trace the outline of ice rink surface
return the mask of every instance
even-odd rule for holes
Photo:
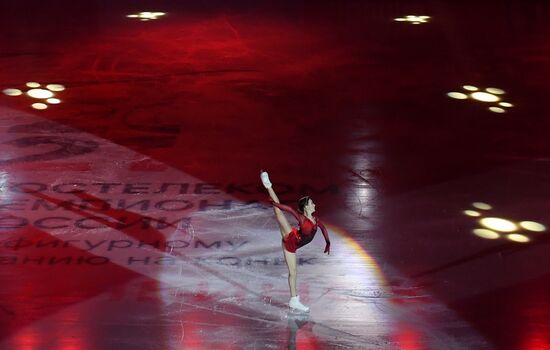
[[[548,44],[550,6],[543,2],[486,4],[392,1],[294,3],[212,2],[204,4],[134,1],[54,2],[1,3],[4,18],[0,27],[0,276],[0,350],[193,349],[550,349],[550,263],[549,246],[550,146],[545,101],[550,90]],[[330,255],[325,254],[322,234],[297,252],[299,296],[312,310],[304,314],[289,309],[288,274],[275,215],[259,179],[259,169],[267,169],[282,202],[292,206],[305,194],[315,199],[317,215],[327,226],[332,244]]]

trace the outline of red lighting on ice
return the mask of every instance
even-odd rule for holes
[[[423,349],[423,345],[420,332],[419,334],[415,329],[408,325],[401,324],[400,326],[399,324],[395,326],[398,327],[394,336],[394,340],[399,348],[403,350],[418,350]]]

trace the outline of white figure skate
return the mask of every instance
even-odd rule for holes
[[[291,298],[289,302],[289,306],[292,310],[293,309],[304,312],[309,312],[309,307],[308,307],[304,305],[300,302],[299,296],[291,297]]]

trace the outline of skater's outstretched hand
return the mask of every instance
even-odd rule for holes
[[[326,241],[326,245],[325,248],[324,253],[329,254],[330,254],[330,241]]]

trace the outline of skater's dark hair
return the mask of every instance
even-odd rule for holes
[[[298,212],[299,212],[303,214],[305,206],[309,203],[310,199],[310,197],[308,196],[303,196],[305,197],[300,198],[298,202]]]

